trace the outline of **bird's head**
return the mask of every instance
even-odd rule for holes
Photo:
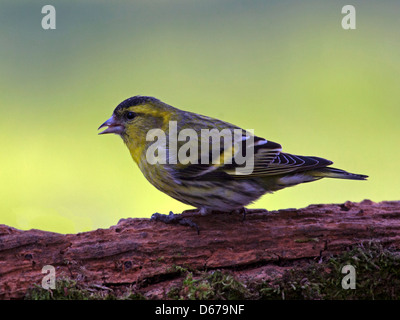
[[[166,122],[167,124],[174,108],[166,104],[155,98],[146,96],[135,96],[121,102],[115,109],[111,117],[102,124],[98,129],[108,127],[98,134],[105,134],[112,133],[120,135],[125,141],[128,139],[134,139],[140,136],[146,135],[148,130],[156,128],[163,128]]]
[[[115,109],[111,117],[102,124],[98,129],[108,127],[98,134],[104,134],[113,133],[121,136],[130,151],[135,161],[139,163],[142,152],[148,143],[146,140],[147,133],[152,129],[159,129],[164,130],[164,132],[168,131],[169,120],[177,115],[178,110],[168,105],[153,97],[141,96],[135,96],[121,102]]]

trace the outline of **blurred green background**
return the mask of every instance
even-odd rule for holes
[[[255,134],[282,144],[285,152],[324,157],[335,162],[335,167],[371,176],[367,182],[328,179],[283,190],[271,195],[266,195],[250,207],[272,209],[306,206],[313,203],[339,203],[347,200],[358,201],[368,198],[374,201],[399,200],[400,76],[400,1],[351,1],[357,11],[357,30],[343,30],[341,26],[343,1],[130,1],[20,1],[2,0],[0,7],[0,120],[1,124],[0,193],[0,223],[23,229],[35,228],[64,233],[72,233],[108,227],[127,217],[150,217],[153,212],[166,213],[190,208],[161,193],[148,183],[134,163],[121,139],[115,135],[97,136],[97,127],[109,117],[117,104],[128,97],[139,94],[154,96],[176,107],[222,119],[248,129],[255,129]],[[57,30],[43,30],[41,7],[47,4],[55,5]]]

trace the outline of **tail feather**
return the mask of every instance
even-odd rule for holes
[[[342,179],[361,180],[365,180],[369,177],[366,175],[350,173],[346,171],[339,169],[328,167],[324,167],[326,168],[321,168],[312,172],[312,175],[317,177],[336,178]]]

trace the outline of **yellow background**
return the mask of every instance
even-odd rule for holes
[[[222,119],[248,129],[255,129],[255,134],[282,144],[284,152],[324,157],[335,162],[334,167],[371,176],[368,181],[350,181],[329,179],[286,189],[264,197],[251,206],[270,210],[306,206],[313,203],[339,203],[347,200],[358,201],[368,198],[374,201],[399,200],[400,73],[400,1],[351,1],[357,11],[357,30],[343,30],[341,26],[343,1],[112,1],[45,1],[19,1],[3,0],[0,5],[0,130],[1,140],[0,177],[0,223],[23,229],[35,228],[64,233],[71,233],[108,227],[127,217],[150,217],[152,213],[180,212],[188,207],[161,193],[148,183],[131,159],[121,139],[115,135],[97,136],[97,127],[109,117],[117,104],[128,97],[139,94],[154,96],[176,107]],[[41,7],[50,3],[56,7],[56,30],[42,30]]]

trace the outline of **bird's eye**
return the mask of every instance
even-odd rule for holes
[[[137,115],[133,112],[127,112],[126,114],[126,118],[130,120],[134,119],[136,116]]]

